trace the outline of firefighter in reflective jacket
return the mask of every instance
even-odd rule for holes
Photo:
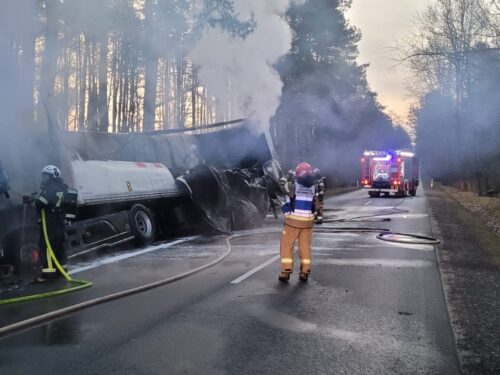
[[[308,163],[302,162],[297,167],[295,171],[291,171],[279,181],[280,188],[286,195],[286,202],[283,208],[285,220],[280,242],[281,270],[279,277],[279,281],[288,281],[293,270],[293,257],[295,242],[298,240],[300,267],[299,279],[306,282],[311,271],[311,246],[312,234],[315,217],[314,201],[316,189],[316,181],[313,169]]]
[[[46,222],[49,241],[56,257],[61,265],[65,267],[66,262],[65,243],[65,216],[62,208],[65,193],[67,187],[62,180],[60,170],[56,166],[48,165],[41,170],[42,176],[41,193],[31,199],[32,206],[37,209],[40,215],[42,210],[45,210]],[[51,264],[44,235],[42,224],[40,224],[40,236],[39,243],[40,255],[42,266],[42,273],[35,281],[44,282],[46,277],[52,274],[57,274],[59,277],[59,272],[54,268],[48,266]]]
[[[323,222],[324,202],[324,198],[326,190],[326,178],[321,176],[319,169],[314,169],[314,174],[316,182],[315,201],[314,200],[315,212],[315,224],[322,224]]]

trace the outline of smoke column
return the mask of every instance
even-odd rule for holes
[[[244,20],[248,19],[253,15],[256,25],[255,30],[245,38],[234,37],[218,28],[211,28],[207,29],[191,51],[190,55],[195,65],[199,66],[199,79],[216,98],[223,107],[238,98],[238,115],[252,119],[260,129],[266,128],[279,105],[283,86],[279,74],[272,66],[291,49],[292,33],[286,21],[283,17],[291,4],[299,1],[285,0],[234,0],[235,9],[240,18]]]

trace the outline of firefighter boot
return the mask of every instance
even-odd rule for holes
[[[304,272],[300,272],[299,275],[299,279],[304,282],[307,282],[308,280],[308,278],[309,274]]]
[[[279,281],[284,282],[288,282],[290,278],[290,272],[280,272],[279,277],[278,276]]]

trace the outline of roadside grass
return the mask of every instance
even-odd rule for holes
[[[483,221],[486,214],[492,211],[495,218],[498,214],[498,200],[476,196],[472,194],[434,184],[433,189],[426,185],[425,191],[437,229],[442,241],[436,248],[436,252],[451,323],[455,337],[457,351],[463,374],[499,374],[500,362],[500,339],[498,335],[500,324],[498,311],[500,306],[500,237]]]
[[[451,187],[442,187],[449,194],[465,208],[474,214],[498,236],[500,237],[500,198],[496,197],[490,197],[478,196],[474,193],[462,191]]]
[[[462,191],[455,188],[444,186],[439,186],[438,189],[440,189],[447,195],[452,198],[457,202],[465,209],[475,217],[478,221],[476,226],[485,225],[495,236],[481,236],[479,240],[488,244],[486,248],[490,250],[490,254],[493,258],[496,264],[500,266],[500,198],[496,197],[486,197],[478,196],[471,192]],[[457,215],[462,215],[459,211]]]

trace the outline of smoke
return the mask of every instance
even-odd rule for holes
[[[236,12],[241,19],[249,19],[253,16],[256,23],[255,30],[245,38],[236,37],[229,34],[218,27],[207,28],[190,53],[190,57],[199,68],[199,77],[201,81],[216,98],[223,107],[235,102],[237,97],[236,116],[252,119],[260,129],[268,127],[269,121],[274,114],[279,105],[283,86],[279,74],[273,65],[291,49],[292,33],[290,28],[283,16],[290,6],[300,1],[286,0],[236,0],[234,3]]]

